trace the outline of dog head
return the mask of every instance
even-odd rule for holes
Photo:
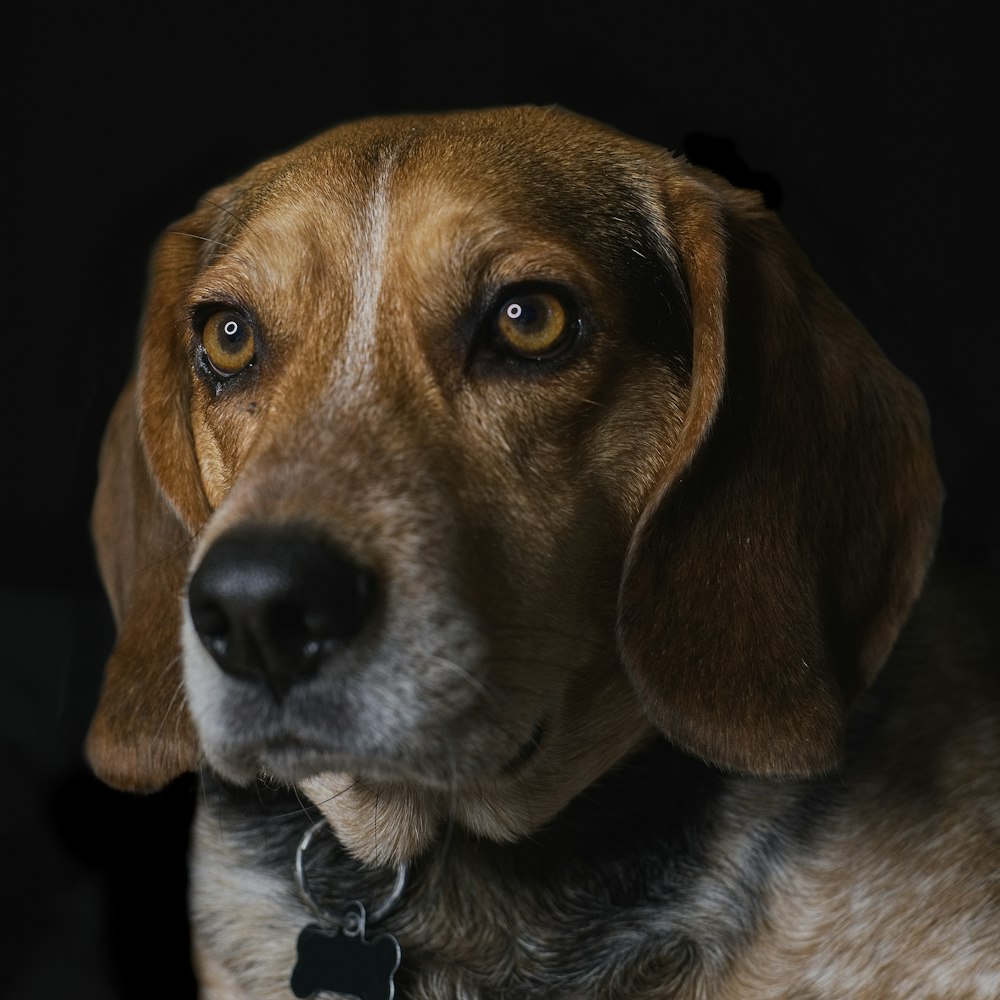
[[[404,859],[422,849],[445,817],[499,840],[524,835],[655,732],[719,767],[757,775],[811,776],[837,766],[845,713],[885,660],[920,588],[934,545],[941,496],[921,397],[830,292],[760,200],[662,150],[560,109],[522,108],[364,121],[339,127],[215,190],[160,239],[154,258],[136,377],[120,398],[106,437],[93,522],[100,565],[120,629],[87,745],[96,772],[120,788],[153,789],[203,761],[237,782],[265,774],[306,790],[359,857]]]

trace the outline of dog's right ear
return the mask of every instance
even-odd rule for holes
[[[192,541],[211,513],[199,472],[190,423],[190,367],[180,330],[182,291],[199,265],[196,232],[207,224],[205,206],[183,222],[184,233],[169,233],[161,239],[152,268],[152,282],[144,316],[138,375],[124,390],[112,414],[101,449],[98,487],[92,515],[92,530],[101,575],[112,606],[118,633],[86,744],[86,753],[98,777],[123,790],[153,791],[197,766],[201,754],[183,688],[180,640],[181,605]]]
[[[96,774],[107,783],[122,790],[154,791],[197,765],[199,756],[196,736],[183,691],[179,642],[182,593],[191,537],[153,483],[139,440],[134,383],[130,383],[116,403],[101,449],[98,487],[92,517],[92,529],[100,571],[112,608],[118,632],[116,644],[108,662],[99,701],[87,738],[86,753]]]

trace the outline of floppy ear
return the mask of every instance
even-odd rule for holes
[[[165,238],[157,253],[153,270],[154,279],[144,319],[138,378],[127,386],[116,404],[102,445],[92,527],[101,575],[110,600],[118,631],[116,644],[108,663],[98,705],[87,737],[86,752],[96,774],[107,783],[125,790],[154,791],[198,764],[201,755],[183,689],[180,642],[181,600],[193,536],[208,516],[208,506],[201,484],[189,424],[187,363],[178,329],[179,289],[195,267],[195,253]]]
[[[620,593],[619,636],[625,667],[656,725],[674,742],[716,765],[758,775],[812,775],[837,766],[845,713],[888,655],[921,587],[936,541],[941,495],[923,400],[913,385],[892,367],[860,325],[829,292],[773,215],[761,208],[756,197],[689,169],[662,182],[668,240],[680,261],[688,287],[693,333],[691,400],[677,451],[633,532]]]

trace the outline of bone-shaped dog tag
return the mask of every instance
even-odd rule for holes
[[[297,947],[298,959],[291,976],[291,988],[296,997],[307,998],[320,990],[352,996],[362,1000],[391,1000],[394,996],[394,975],[400,964],[401,950],[397,939],[391,934],[383,933],[370,940],[365,937],[365,910],[361,902],[354,902],[344,915],[342,926],[335,928],[314,923],[306,926],[299,935]]]

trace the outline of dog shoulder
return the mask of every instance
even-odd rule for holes
[[[1000,815],[995,793],[1000,784],[1000,634],[996,588],[936,573],[886,667],[852,718],[845,767],[795,803],[786,859],[779,863],[744,963],[733,972],[739,996],[868,997],[996,997],[1000,991],[1000,961],[996,930],[1000,916]],[[802,983],[800,992],[787,993],[790,982]]]

